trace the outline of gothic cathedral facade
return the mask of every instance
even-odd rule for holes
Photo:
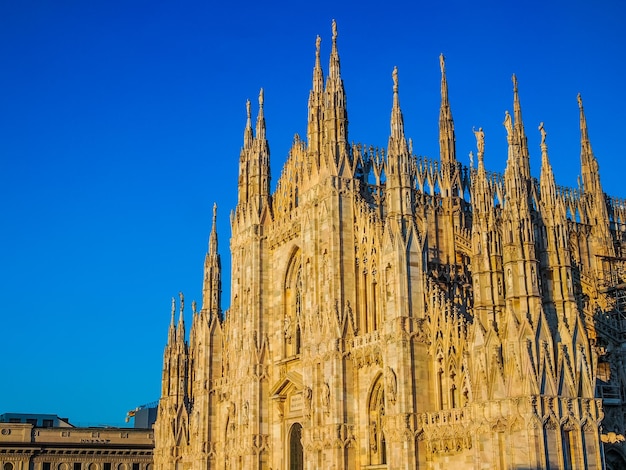
[[[539,179],[531,177],[527,142],[516,80],[513,76],[513,113],[504,115],[509,152],[504,175],[486,171],[483,129],[476,130],[477,166],[463,167],[455,157],[455,137],[443,56],[441,62],[440,154],[438,161],[416,156],[404,133],[397,74],[394,69],[390,135],[386,150],[349,143],[346,99],[340,69],[335,23],[327,77],[321,67],[319,36],[308,106],[307,139],[296,137],[274,191],[270,192],[270,166],[262,90],[254,127],[249,103],[239,164],[238,202],[231,218],[232,279],[229,310],[221,312],[221,270],[214,214],[205,263],[202,308],[193,307],[193,323],[186,339],[181,296],[179,321],[175,321],[175,301],[165,351],[160,405],[155,430],[155,468],[160,469],[488,469],[599,468],[621,465],[624,428],[623,398],[622,305],[626,203],[603,194],[598,165],[590,144],[582,101],[579,95],[581,142],[581,186],[575,190],[557,186],[549,159],[545,128],[540,125],[542,165]]]

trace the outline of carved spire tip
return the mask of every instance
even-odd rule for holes
[[[261,88],[259,94],[258,101],[259,99],[259,105],[262,109],[264,102],[264,92],[263,88]]]
[[[440,65],[441,73],[444,74],[445,74],[445,57],[443,53],[440,53],[439,59],[440,61]]]
[[[247,100],[246,101],[246,106],[247,118],[250,119],[251,119],[251,104],[249,99]]]
[[[335,19],[333,19],[332,22],[332,36],[333,44],[335,43],[338,35],[337,30],[337,25]]]

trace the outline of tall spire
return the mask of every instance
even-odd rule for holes
[[[439,121],[439,132],[440,154],[440,159],[442,164],[452,163],[456,163],[455,148],[455,137],[454,124],[448,97],[448,89],[445,65],[445,58],[443,54],[439,55],[442,78],[441,79],[441,103]]]
[[[184,313],[184,296],[182,292],[179,292],[180,303],[179,310],[179,318],[177,328],[177,340],[180,344],[184,344],[185,340]]]
[[[264,102],[264,91],[261,87],[259,94],[258,100],[259,104],[259,109],[256,124],[256,138],[261,141],[266,140],[266,125],[264,115],[264,108],[263,110]]]
[[[404,127],[403,118],[399,103],[399,95],[398,70],[395,66],[392,73],[393,85],[393,103],[391,117],[391,134],[389,144],[389,151],[391,151],[392,142],[396,147],[395,151],[404,153],[408,152],[404,131]]]
[[[316,38],[316,53],[314,70],[313,75],[313,93],[323,93],[323,71],[321,67],[321,57],[320,53],[321,45],[321,37],[318,35]]]
[[[307,138],[309,149],[315,156],[315,161],[319,167],[319,154],[321,150],[322,142],[322,130],[323,114],[324,94],[323,73],[321,65],[320,53],[321,39],[319,34],[316,39],[316,52],[315,63],[313,73],[313,79],[312,88],[310,92],[308,106],[308,113]]]
[[[540,181],[541,195],[542,201],[553,206],[556,200],[556,186],[553,172],[548,155],[548,149],[546,141],[547,132],[545,130],[543,121],[541,122],[538,128],[541,134],[541,142],[540,146],[542,154],[542,161]]]
[[[338,169],[341,166],[339,162],[348,155],[348,142],[347,129],[348,123],[346,105],[346,98],[343,83],[340,74],[340,61],[337,46],[337,26],[335,20],[332,21],[332,45],[329,63],[329,74],[326,82],[324,114],[324,121],[327,151],[325,156],[330,157]]]
[[[251,109],[250,100],[246,100],[246,106],[247,118],[246,125],[244,133],[244,148],[251,148],[253,141],[253,132],[251,124]]]
[[[593,153],[588,134],[587,124],[581,94],[577,95],[580,117],[581,147],[581,168],[583,184],[583,188],[585,192],[594,192],[599,181],[599,166]]]
[[[402,215],[411,213],[410,201],[411,197],[410,185],[409,152],[404,132],[403,118],[399,102],[399,94],[398,71],[396,66],[392,72],[393,86],[393,102],[391,116],[391,131],[388,143],[387,168],[387,187],[389,188],[388,205],[388,211],[390,215]]]
[[[168,346],[172,346],[174,344],[176,336],[175,316],[176,310],[176,302],[174,297],[172,297],[171,306],[171,319],[168,334]]]
[[[518,90],[518,82],[515,74],[512,75],[514,99],[514,127],[516,144],[519,146],[519,153],[518,157],[519,161],[519,166],[524,177],[528,179],[530,178],[530,170],[529,153],[527,143],[522,117],[521,107]]]
[[[204,272],[202,307],[204,311],[208,310],[210,313],[219,314],[221,310],[220,306],[221,302],[221,264],[220,257],[218,253],[218,244],[216,224],[217,204],[213,204],[213,214],[212,227],[209,239],[208,251],[205,257]]]

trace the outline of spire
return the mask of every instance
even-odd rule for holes
[[[387,181],[387,186],[389,189],[389,214],[408,214],[411,212],[410,201],[410,192],[409,152],[404,132],[403,118],[399,102],[399,95],[398,70],[396,66],[392,72],[393,86],[393,102],[391,116],[391,131],[388,143],[387,162],[388,166]]]
[[[316,54],[314,70],[313,75],[313,87],[312,89],[314,93],[323,93],[323,71],[321,67],[321,59],[320,55],[321,41],[321,37],[318,35],[316,38]]]
[[[320,53],[321,39],[319,34],[316,39],[316,52],[315,63],[313,73],[313,79],[312,88],[310,92],[308,107],[308,111],[309,115],[307,129],[307,138],[309,149],[315,156],[315,161],[319,167],[319,154],[321,150],[322,142],[322,130],[324,94],[323,73],[321,65]]]
[[[583,184],[583,190],[586,192],[592,192],[596,190],[596,184],[599,184],[599,166],[593,153],[588,134],[587,124],[581,94],[579,93],[577,97],[580,115],[581,149],[581,168]]]
[[[329,67],[329,77],[335,79],[340,79],[340,62],[337,47],[337,37],[338,35],[336,22],[333,18],[332,23],[332,44],[330,60]]]
[[[264,115],[264,108],[263,110],[264,102],[264,92],[262,87],[260,90],[258,101],[259,103],[259,109],[256,124],[256,138],[261,141],[266,140],[266,127]]]
[[[179,314],[179,318],[177,328],[177,340],[182,344],[184,343],[185,337],[184,316],[183,318],[184,310],[184,296],[182,292],[179,292],[180,304]]]
[[[454,124],[448,97],[448,89],[445,65],[445,58],[443,54],[439,55],[442,78],[441,79],[441,102],[439,122],[440,159],[442,164],[452,163],[456,163],[455,148],[455,137]]]
[[[216,223],[217,204],[213,204],[213,214],[212,227],[209,239],[209,244],[208,251],[205,257],[204,270],[202,309],[218,315],[221,310],[221,264],[220,257],[217,250],[218,246]]]
[[[541,198],[544,203],[553,205],[556,200],[556,186],[553,172],[548,155],[548,148],[546,142],[547,133],[545,130],[543,121],[541,122],[538,128],[541,134],[541,142],[540,146],[542,154],[542,162],[540,180]]]
[[[176,335],[175,317],[176,307],[176,302],[174,297],[172,297],[171,308],[171,320],[168,333],[168,344],[169,346],[173,345]]]
[[[404,129],[403,118],[399,103],[399,95],[398,91],[399,87],[398,80],[398,70],[395,66],[392,73],[393,85],[393,103],[391,117],[391,123],[390,152],[392,139],[396,146],[401,146],[396,149],[399,152],[408,152],[406,145],[406,141],[404,133]]]
[[[324,121],[327,151],[326,155],[338,167],[340,167],[340,160],[348,155],[348,142],[347,129],[348,123],[346,105],[346,98],[343,83],[340,74],[340,61],[337,46],[337,26],[334,20],[332,22],[332,45],[329,66],[329,74],[326,82],[324,112]]]
[[[217,205],[218,204],[214,203],[213,208],[212,228],[211,230],[209,242],[209,254],[217,254],[217,240],[216,223],[216,219]]]
[[[527,143],[527,138],[525,134],[522,117],[521,107],[518,90],[518,82],[515,74],[512,75],[514,99],[514,127],[516,144],[519,145],[519,166],[524,177],[528,179],[530,178],[530,172],[529,153]]]
[[[250,100],[246,100],[246,106],[247,118],[246,125],[244,133],[244,149],[248,149],[252,147],[253,137],[253,132],[251,124],[251,109]]]

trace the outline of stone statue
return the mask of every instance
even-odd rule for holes
[[[442,75],[444,72],[445,74],[445,57],[442,52],[439,57],[440,61],[440,66]]]
[[[243,423],[244,425],[248,425],[249,419],[249,402],[247,401],[245,401],[242,408],[242,415]]]
[[[304,414],[307,418],[311,416],[312,389],[308,386],[304,386],[302,396],[303,396],[304,404]]]
[[[184,296],[182,292],[179,292],[180,304],[180,313],[182,314],[184,310]]]
[[[398,66],[394,67],[392,74],[393,84],[393,89],[396,94],[398,90],[398,71],[397,67]]]
[[[333,18],[332,23],[332,36],[333,40],[336,40],[338,34],[337,31],[337,27],[336,22]]]
[[[330,388],[328,383],[326,382],[325,381],[322,387],[322,394],[321,398],[322,406],[327,413],[329,412],[330,402]]]
[[[474,156],[472,151],[470,151],[469,154],[470,168],[473,168],[473,158]]]
[[[512,124],[512,119],[508,111],[508,109],[505,113],[505,118],[504,123],[503,123],[506,129],[508,138],[512,138],[513,129]]]
[[[321,38],[318,34],[317,36],[316,41],[316,51],[318,55],[319,55],[321,44]]]
[[[478,151],[479,154],[484,154],[484,132],[481,126],[478,130],[473,129],[473,134],[474,132],[476,138]]]
[[[369,427],[370,441],[370,447],[373,452],[377,452],[377,426],[376,421],[371,421],[370,428]]]
[[[544,123],[542,122],[541,122],[538,128],[541,134],[541,145],[542,147],[546,145],[546,136],[547,134],[544,127]]]
[[[391,404],[395,404],[397,397],[397,384],[396,375],[392,368],[388,366],[385,372],[386,372],[385,376],[386,380],[386,388],[385,393],[386,391],[388,397]]]

